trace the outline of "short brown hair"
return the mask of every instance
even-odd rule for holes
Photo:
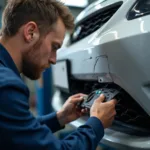
[[[30,21],[34,21],[38,26],[41,33],[43,34],[49,32],[51,28],[57,21],[59,17],[61,18],[67,30],[72,30],[74,26],[74,19],[70,11],[67,6],[66,6],[61,2],[57,0],[8,0],[8,2],[5,9],[3,13],[2,22],[2,35],[9,36],[14,36],[22,25],[23,25]]]

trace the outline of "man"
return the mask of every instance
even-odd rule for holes
[[[95,150],[99,142],[102,138],[104,134],[104,128],[110,126],[114,118],[116,101],[115,100],[105,103],[101,103],[105,100],[103,95],[95,101],[90,111],[90,117],[84,125],[80,127],[75,131],[63,140],[61,141],[55,138],[52,133],[60,129],[64,128],[66,124],[80,117],[87,110],[80,110],[76,108],[76,104],[81,101],[84,94],[77,94],[72,96],[67,100],[62,109],[58,112],[47,115],[40,118],[34,118],[30,112],[28,103],[29,93],[27,86],[23,82],[20,76],[21,73],[33,80],[39,78],[42,72],[52,64],[56,64],[56,50],[60,48],[63,42],[66,30],[71,30],[73,27],[73,18],[66,6],[64,6],[61,2],[54,0],[9,0],[3,14],[2,23],[2,33],[0,43],[0,146],[2,150],[78,150]]]

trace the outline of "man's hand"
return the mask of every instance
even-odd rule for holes
[[[117,101],[115,100],[111,100],[108,102],[104,102],[103,104],[104,99],[105,99],[104,95],[102,95],[96,100],[95,100],[90,110],[90,114],[91,118],[92,116],[96,117],[100,120],[101,120],[102,123],[104,127],[105,128],[109,127],[112,123],[114,119],[115,114],[116,116],[115,106],[117,103]]]
[[[68,99],[63,106],[61,110],[57,112],[57,117],[59,122],[61,126],[63,126],[68,123],[77,119],[87,112],[87,110],[86,109],[82,109],[78,108],[77,104],[82,101],[83,101],[83,96],[85,96],[85,94],[78,94],[74,95],[68,98]]]

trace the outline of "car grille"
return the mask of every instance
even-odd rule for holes
[[[84,20],[76,25],[75,29],[72,35],[71,36],[71,44],[80,40],[89,35],[95,31],[103,26],[114,14],[119,8],[120,7],[122,3],[118,3],[116,4],[114,6],[114,4],[110,7],[104,10],[101,10],[88,17]]]
[[[128,94],[127,96],[127,93],[122,92],[120,95],[119,99],[120,99],[119,103],[116,106],[116,108],[117,114],[115,119],[122,122],[126,123],[130,125],[134,125],[138,127],[142,127],[145,128],[150,129],[150,118],[142,109]]]
[[[116,106],[116,110],[117,114],[115,117],[115,121],[114,123],[118,125],[123,127],[122,129],[120,128],[121,131],[128,133],[126,132],[132,133],[129,131],[133,131],[131,132],[138,135],[150,135],[150,115],[149,117],[146,113],[133,98],[122,89],[118,86],[113,84],[101,84],[94,82],[87,82],[75,80],[72,80],[71,83],[71,90],[70,95],[72,95],[78,93],[83,93],[88,94],[91,92],[100,88],[112,88],[119,89],[120,91],[120,93],[117,98],[118,102]],[[66,101],[69,95],[66,93],[62,93],[62,94]],[[114,129],[119,129],[117,126],[117,128]],[[130,130],[127,130],[128,129]],[[136,132],[133,132],[134,131]]]

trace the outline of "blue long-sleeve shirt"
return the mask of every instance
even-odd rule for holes
[[[88,119],[86,123],[77,129],[71,134],[62,140],[58,140],[52,133],[61,129],[61,128],[57,119],[56,112],[39,118],[34,117],[29,110],[29,91],[27,87],[21,78],[16,66],[11,57],[5,48],[0,44],[0,149],[5,150],[95,150],[99,142],[102,138],[104,134],[104,129],[99,119],[92,117]]]

